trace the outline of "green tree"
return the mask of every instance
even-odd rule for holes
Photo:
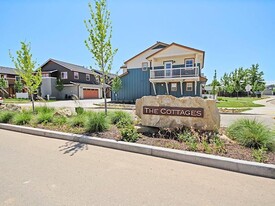
[[[218,88],[216,87],[220,86],[220,84],[218,80],[217,79],[217,74],[216,69],[214,74],[212,84],[211,82],[212,89],[211,93],[214,95],[216,95],[218,90]]]
[[[0,79],[0,88],[2,88],[3,89],[8,87],[7,80],[2,77]]]
[[[232,84],[234,88],[234,90],[237,94],[237,98],[238,100],[239,92],[246,90],[245,89],[245,87],[247,83],[246,78],[247,74],[246,70],[245,70],[241,67],[239,68],[234,70],[234,72],[232,74]]]
[[[30,43],[21,42],[21,49],[17,51],[16,50],[17,57],[15,58],[13,57],[11,53],[10,52],[10,57],[15,66],[16,70],[16,73],[20,76],[24,83],[25,87],[27,90],[31,98],[33,113],[34,111],[34,94],[38,92],[37,91],[42,81],[42,79],[41,68],[40,68],[35,71],[36,63],[36,61],[32,60],[32,57]]]
[[[64,88],[64,86],[62,80],[61,80],[58,78],[57,77],[56,84],[56,88],[60,93]]]
[[[95,0],[94,3],[95,3],[94,8],[91,3],[88,4],[90,12],[90,18],[86,21],[85,19],[84,22],[87,30],[89,34],[88,40],[85,40],[85,44],[88,49],[91,53],[97,67],[99,68],[103,75],[101,82],[103,86],[105,113],[107,115],[106,87],[106,77],[110,72],[113,60],[114,55],[116,54],[117,50],[112,48],[111,40],[112,36],[112,29],[110,17],[110,11],[107,9],[106,0]]]
[[[120,78],[118,77],[120,76],[117,76],[113,79],[112,84],[112,90],[115,94],[116,96],[117,94],[122,87],[122,82]]]
[[[256,65],[252,64],[252,66],[248,69],[247,76],[248,83],[252,86],[252,92],[255,93],[257,91],[263,91],[265,88],[265,82],[263,76],[264,75],[263,71],[259,71],[259,66],[257,63]]]
[[[16,92],[22,92],[22,91],[24,87],[23,83],[20,81],[15,81],[14,84],[14,88]]]

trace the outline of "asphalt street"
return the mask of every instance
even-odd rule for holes
[[[275,180],[242,174],[206,167],[175,161],[137,154],[66,141],[18,133],[4,130],[0,130],[0,205],[29,205],[33,206],[78,205],[159,205],[228,205],[232,206],[245,205],[268,205],[273,206],[275,201]]]

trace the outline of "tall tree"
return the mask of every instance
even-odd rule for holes
[[[107,115],[106,87],[106,77],[110,72],[113,60],[114,55],[116,54],[117,50],[112,48],[111,40],[112,36],[112,27],[110,17],[110,11],[107,9],[106,0],[94,0],[94,6],[90,3],[88,4],[90,12],[90,18],[86,21],[85,19],[84,22],[87,30],[89,34],[88,40],[85,40],[85,44],[88,49],[91,53],[97,67],[99,68],[103,75],[101,82],[103,86],[105,113]]]
[[[42,79],[41,68],[40,68],[35,71],[36,65],[36,61],[32,60],[32,57],[30,43],[21,42],[21,49],[17,51],[16,50],[17,57],[15,58],[13,57],[11,53],[10,52],[10,57],[15,66],[16,70],[16,72],[21,78],[24,83],[25,87],[27,90],[31,98],[33,113],[34,111],[34,94],[37,93],[39,87],[42,81]]]
[[[254,65],[253,63],[252,65],[248,70],[248,82],[252,87],[252,92],[255,93],[257,91],[263,91],[265,88],[265,82],[263,76],[264,75],[263,71],[259,71],[259,64]]]

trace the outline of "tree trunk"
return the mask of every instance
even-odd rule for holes
[[[107,105],[106,92],[106,86],[105,81],[106,83],[105,78],[105,73],[103,77],[104,78],[103,85],[104,100],[105,114],[107,117]]]
[[[35,112],[34,107],[34,101],[33,94],[31,94],[32,108],[33,114]]]

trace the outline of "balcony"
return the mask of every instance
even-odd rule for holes
[[[190,77],[198,77],[199,75],[199,68],[197,67],[192,67],[184,68],[185,67],[181,68],[163,69],[159,69],[151,70],[150,73],[150,78],[151,80],[156,79],[176,79]]]

